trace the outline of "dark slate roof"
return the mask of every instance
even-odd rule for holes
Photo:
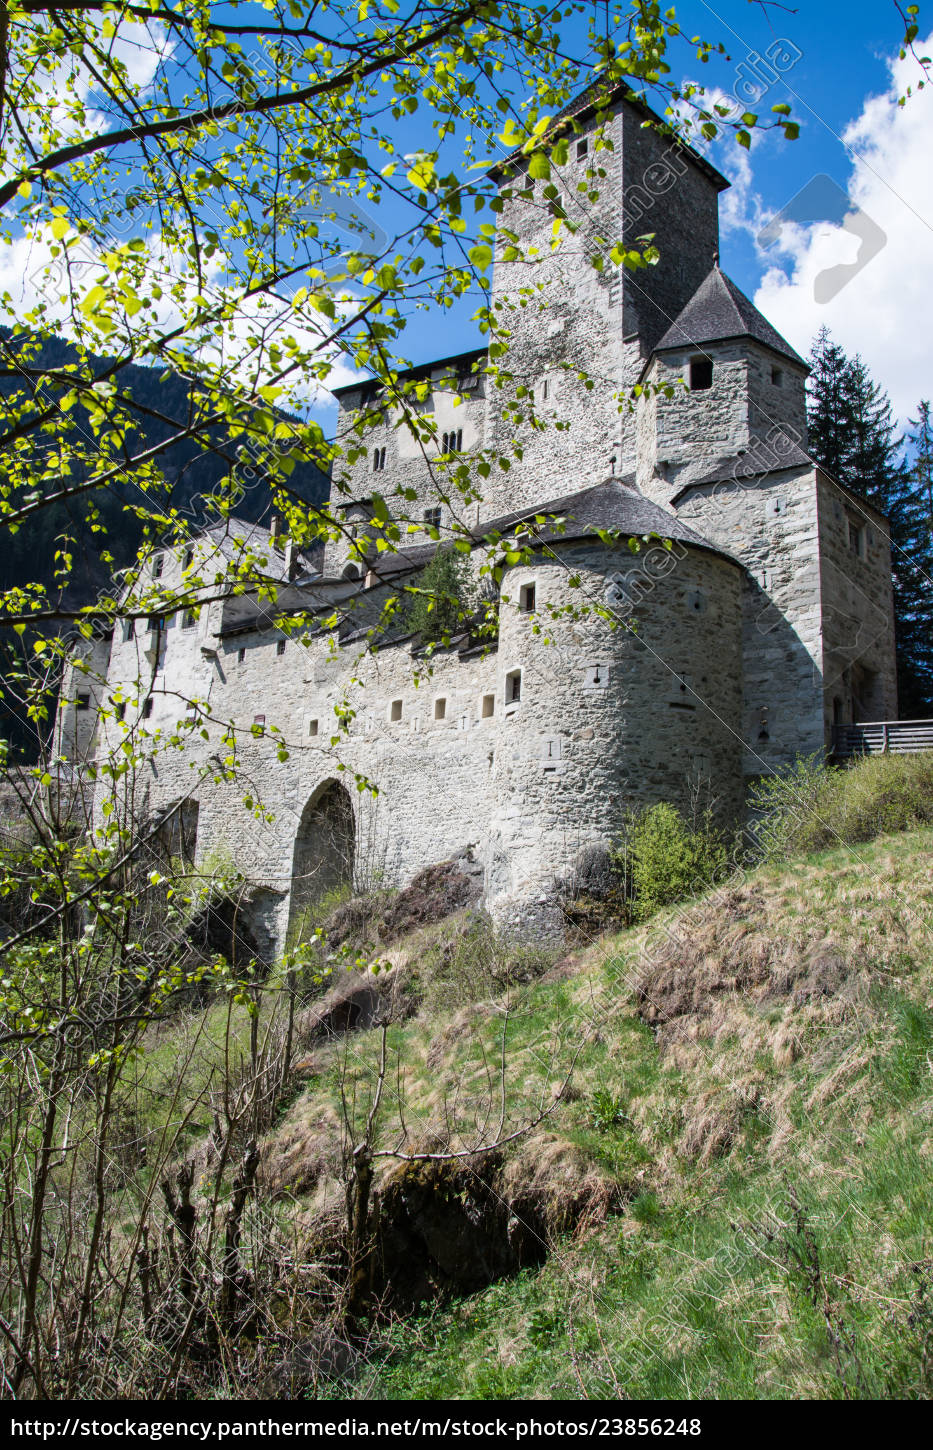
[[[474,364],[488,357],[488,346],[483,346],[452,355],[427,361],[399,370],[396,376],[400,380],[418,379],[429,374],[435,369],[448,367],[462,372],[472,372]],[[338,399],[350,393],[377,390],[384,385],[380,378],[364,378],[329,390]]]
[[[809,366],[716,264],[656,346],[655,352],[671,348],[691,347],[738,337],[750,337],[809,370]]]
[[[626,82],[620,81],[613,85],[598,76],[589,82],[555,115],[550,126],[541,139],[539,145],[553,143],[566,128],[564,123],[574,120],[582,123],[599,110],[604,110],[621,101],[638,111],[645,119],[669,134],[671,141],[685,152],[692,162],[712,180],[721,192],[732,185],[708,160],[674,132],[670,121],[657,114],[648,104],[644,97],[636,94]],[[527,155],[518,147],[489,170],[489,175],[495,179],[511,163],[527,160]]]
[[[559,516],[564,525],[545,523],[534,535],[534,543],[560,543],[590,537],[600,530],[615,530],[631,538],[654,534],[718,553],[723,553],[668,510],[654,504],[630,485],[614,476],[586,489],[484,522],[470,532],[475,544],[490,534],[508,535],[514,533],[517,526],[540,515]],[[439,547],[434,542],[394,552],[370,553],[365,562],[382,579],[425,566]]]

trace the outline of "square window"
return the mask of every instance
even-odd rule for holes
[[[536,609],[536,584],[533,582],[520,586],[519,599],[519,606],[521,611],[527,613],[534,613]]]
[[[521,669],[516,669],[506,674],[505,687],[505,700],[507,705],[513,705],[519,703],[521,699],[522,673]]]
[[[444,720],[446,717],[446,698],[437,698],[434,704],[434,720]]]
[[[402,720],[403,701],[399,699],[392,702],[390,706],[390,721],[398,723]]]
[[[495,698],[494,694],[487,694],[482,697],[480,714],[482,719],[487,719],[493,717],[495,712]]]
[[[691,391],[707,390],[712,387],[713,375],[713,366],[712,359],[705,356],[691,358],[689,366],[689,386]]]

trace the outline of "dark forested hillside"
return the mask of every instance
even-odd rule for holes
[[[0,558],[0,589],[34,583],[49,587],[53,580],[53,559],[58,537],[70,536],[75,565],[65,594],[71,603],[84,603],[108,584],[112,569],[101,557],[105,548],[113,555],[116,568],[131,560],[143,537],[146,496],[129,470],[126,479],[71,502],[60,503],[40,512],[18,534],[5,530]],[[173,508],[190,515],[193,523],[208,517],[204,500],[236,467],[237,448],[217,429],[197,438],[185,438],[170,445],[156,460],[166,487],[150,500],[159,512]],[[112,375],[135,427],[129,444],[134,454],[164,442],[188,424],[193,404],[191,384],[171,370],[127,364]],[[0,397],[20,399],[32,373],[40,370],[47,376],[80,365],[83,376],[106,374],[112,360],[83,354],[60,337],[47,337],[37,351],[31,338],[27,370],[17,367],[18,342],[5,327],[0,329]],[[322,502],[329,494],[327,474],[310,462],[299,461],[288,480],[289,487],[309,503]],[[240,475],[246,484],[236,507],[237,515],[256,523],[270,510],[270,489],[240,465]],[[85,411],[78,404],[62,415],[62,432],[92,437]],[[80,483],[88,470],[85,460],[70,463],[67,484]],[[87,510],[89,501],[100,516],[105,532],[92,534],[88,527]],[[47,388],[36,394],[36,405],[58,406]]]

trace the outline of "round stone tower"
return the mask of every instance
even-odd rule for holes
[[[487,901],[501,924],[552,930],[560,923],[555,888],[583,847],[611,845],[628,810],[666,800],[683,807],[709,804],[721,821],[738,818],[742,805],[742,567],[666,513],[656,539],[641,539],[638,551],[594,537],[587,516],[611,514],[618,520],[654,507],[614,479],[578,497],[577,516],[535,550],[534,562],[509,568],[503,580],[498,662],[495,770],[496,807],[487,850]],[[595,606],[609,606],[612,623],[595,612]]]

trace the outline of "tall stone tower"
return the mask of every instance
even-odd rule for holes
[[[569,138],[567,163],[552,167],[551,181],[530,180],[527,158],[515,153],[493,171],[500,188],[499,234],[491,302],[499,323],[509,330],[508,372],[534,392],[535,407],[549,420],[562,423],[562,431],[517,429],[511,412],[502,410],[498,391],[488,390],[487,445],[509,454],[518,430],[524,457],[486,498],[487,515],[536,504],[615,473],[635,471],[635,421],[628,405],[618,400],[636,383],[655,346],[703,282],[718,256],[718,195],[729,183],[697,153],[663,135],[646,109],[617,93],[606,105],[593,86],[574,102],[552,130]],[[633,270],[621,266],[609,257],[614,246],[636,249],[650,236],[661,254],[656,264]],[[602,259],[601,270],[593,265],[594,253]]]

